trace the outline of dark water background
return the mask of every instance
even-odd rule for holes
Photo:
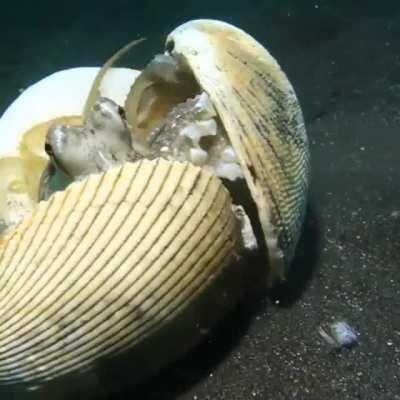
[[[311,146],[313,171],[312,206],[307,219],[295,269],[287,286],[265,297],[250,294],[235,311],[217,326],[206,342],[157,376],[139,387],[126,388],[112,399],[172,400],[325,399],[335,400],[352,399],[391,400],[400,399],[400,139],[400,3],[396,1],[297,1],[291,0],[226,2],[214,0],[157,2],[112,0],[108,1],[26,1],[1,3],[0,12],[0,114],[20,90],[54,71],[71,67],[99,65],[121,46],[136,37],[148,37],[148,42],[127,59],[129,65],[139,69],[156,53],[160,51],[166,34],[180,23],[193,18],[218,18],[234,24],[250,33],[271,51],[288,75],[298,94],[304,113]],[[318,334],[319,325],[343,318],[360,332],[360,345],[350,350],[331,352]]]

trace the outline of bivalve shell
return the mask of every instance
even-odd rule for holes
[[[203,90],[210,96],[238,158],[253,198],[257,205],[260,220],[269,254],[270,266],[274,275],[283,278],[294,254],[305,213],[309,173],[309,148],[301,109],[292,86],[277,62],[264,47],[248,34],[236,27],[220,21],[210,20],[194,20],[179,26],[167,38],[166,47],[171,54],[183,59]]]
[[[204,293],[206,289],[237,257],[240,249],[239,231],[231,206],[230,196],[220,181],[210,173],[188,163],[171,162],[160,159],[127,164],[70,185],[65,191],[56,193],[47,201],[41,202],[31,216],[27,217],[1,240],[0,265],[0,295],[2,312],[0,318],[0,384],[39,383],[92,365],[97,361],[130,349],[176,318],[186,307]]]

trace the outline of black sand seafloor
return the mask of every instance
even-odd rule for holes
[[[180,360],[139,386],[127,386],[111,394],[104,393],[105,399],[176,400],[239,400],[260,399],[283,400],[298,399],[321,400],[400,400],[400,26],[400,3],[396,1],[345,0],[316,1],[282,0],[214,1],[100,1],[39,1],[1,4],[0,72],[0,114],[21,89],[54,71],[70,67],[99,65],[122,45],[136,37],[149,37],[148,43],[131,57],[131,65],[140,68],[161,48],[166,34],[177,25],[189,19],[201,17],[218,18],[234,24],[249,32],[271,51],[288,75],[297,92],[304,113],[312,153],[312,183],[309,210],[297,256],[288,283],[266,295],[251,289],[242,303],[210,332],[205,341]],[[357,345],[350,349],[334,350],[321,337],[318,329],[336,321],[345,321],[359,333]]]

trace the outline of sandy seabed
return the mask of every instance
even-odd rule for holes
[[[10,4],[3,10],[2,59],[0,63],[0,113],[11,102],[19,90],[53,71],[73,66],[98,65],[123,44],[138,36],[149,36],[149,46],[132,58],[133,65],[140,67],[160,48],[165,33],[181,22],[196,17],[210,17],[222,19],[242,27],[264,44],[278,60],[294,85],[304,112],[311,147],[313,172],[310,205],[303,236],[288,284],[265,296],[251,292],[235,311],[217,326],[200,346],[156,377],[137,387],[126,387],[106,399],[177,400],[321,399],[338,400],[350,399],[389,400],[400,399],[400,245],[400,6],[395,2],[347,1],[261,1],[221,3],[204,1],[194,5],[184,2],[138,4],[115,0],[112,4],[87,1],[81,5],[70,2],[56,10],[51,2],[40,2],[33,10]],[[319,335],[319,326],[344,319],[359,332],[359,345],[349,350],[332,351]]]

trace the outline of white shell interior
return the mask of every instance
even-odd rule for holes
[[[60,71],[48,76],[25,89],[21,94],[6,110],[0,119],[0,157],[16,155],[17,148],[21,135],[37,124],[63,116],[82,115],[83,109],[92,84],[100,68],[96,67],[79,67]],[[126,68],[114,68],[109,70],[104,79],[100,88],[100,94],[113,100],[122,106],[131,86],[138,75],[139,71]]]

